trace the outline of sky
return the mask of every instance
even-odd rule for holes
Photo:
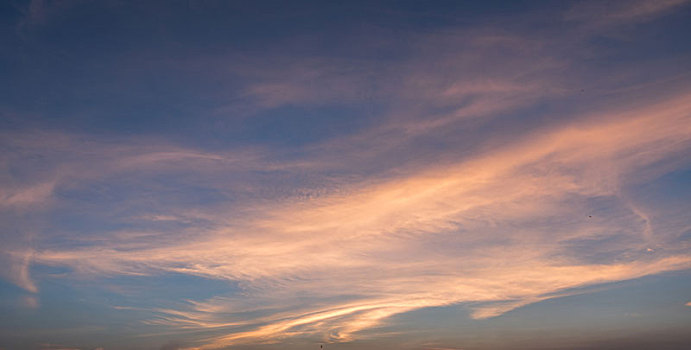
[[[683,0],[571,1],[85,1],[12,0],[0,2],[0,350],[328,349],[477,350],[502,349],[691,349],[691,45],[691,2]]]

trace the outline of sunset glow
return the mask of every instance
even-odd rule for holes
[[[0,349],[420,349],[688,349],[691,345],[691,47],[691,3],[687,1],[433,2],[219,2],[31,1],[2,4],[0,123]]]

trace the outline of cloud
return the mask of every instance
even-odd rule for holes
[[[640,0],[635,1],[613,1],[583,2],[573,6],[566,16],[566,20],[581,21],[597,27],[618,25],[648,21],[655,19],[674,9],[689,4],[688,0],[666,0],[662,1]]]
[[[11,207],[24,207],[29,205],[44,204],[49,200],[52,195],[55,183],[50,182],[42,183],[26,188],[16,189],[12,191],[8,191],[5,193],[0,193],[0,206]]]
[[[691,268],[691,262],[682,245],[654,232],[651,218],[622,194],[628,185],[638,183],[654,163],[657,170],[664,161],[688,148],[691,142],[691,95],[683,93],[640,108],[622,108],[579,117],[569,123],[536,131],[515,142],[451,164],[443,164],[375,182],[354,182],[335,193],[309,199],[288,197],[275,203],[248,202],[250,215],[227,223],[224,206],[206,210],[207,219],[214,223],[200,234],[198,226],[152,240],[147,236],[129,235],[127,240],[102,237],[98,244],[81,248],[43,249],[33,254],[38,264],[69,266],[82,276],[121,275],[153,275],[167,271],[243,283],[247,292],[237,299],[225,298],[196,302],[180,309],[159,309],[150,323],[182,329],[213,330],[222,334],[208,339],[199,348],[213,348],[248,342],[272,342],[295,335],[321,334],[327,341],[352,341],[360,331],[382,325],[390,316],[422,308],[462,304],[472,309],[472,318],[495,317],[521,306],[568,293],[573,288],[640,277],[666,271]],[[602,263],[572,249],[574,240],[603,239],[604,231],[628,236],[611,247],[596,245],[590,249],[605,249],[610,259]],[[611,210],[598,214],[607,220],[588,219],[590,198],[608,199]],[[281,305],[281,312],[254,310],[253,305]],[[315,301],[313,306],[301,305],[294,295],[308,295]],[[254,318],[243,317],[242,308],[262,314]],[[661,253],[651,256],[646,247],[655,246]],[[340,301],[346,295],[357,296],[354,301]],[[218,159],[210,154],[204,161]]]
[[[33,294],[38,292],[30,266],[69,267],[68,278],[99,279],[114,276],[156,276],[175,273],[229,282],[239,287],[238,293],[145,308],[119,305],[115,309],[146,311],[152,316],[142,322],[195,335],[189,344],[166,343],[161,349],[186,347],[208,349],[242,344],[274,343],[290,337],[309,336],[332,342],[354,341],[387,324],[396,315],[428,307],[460,306],[468,309],[471,319],[495,318],[531,303],[576,293],[575,289],[691,267],[688,242],[678,239],[688,226],[657,226],[663,208],[651,208],[630,194],[633,188],[688,165],[691,140],[691,89],[682,82],[662,79],[630,88],[636,77],[582,76],[572,52],[589,51],[582,38],[563,45],[561,31],[542,37],[493,27],[470,30],[452,30],[414,35],[396,62],[277,55],[270,59],[250,57],[222,67],[246,79],[239,97],[215,112],[250,117],[262,111],[298,104],[306,108],[378,102],[385,112],[364,128],[290,150],[272,146],[227,150],[193,148],[154,137],[101,136],[53,131],[17,131],[0,135],[3,148],[0,209],[10,220],[3,231],[2,276]],[[567,19],[593,27],[637,23],[666,12],[681,2],[647,3],[614,3],[614,10],[600,17],[595,9],[574,9]],[[84,226],[55,223],[34,229],[25,215],[78,217]],[[573,96],[585,86],[608,98]],[[540,113],[546,100],[565,108]]]
[[[40,304],[38,298],[34,296],[24,296],[21,301],[22,305],[26,307],[31,309],[35,309],[39,307]]]
[[[174,342],[170,342],[165,344],[160,347],[160,350],[176,350],[184,348],[179,344]]]
[[[3,266],[0,270],[0,275],[16,284],[18,286],[29,292],[35,293],[38,292],[38,288],[36,284],[32,279],[30,275],[30,266],[32,262],[34,254],[34,250],[10,250],[8,246],[0,250],[2,254],[0,261],[3,261]]]

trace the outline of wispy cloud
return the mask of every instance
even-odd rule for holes
[[[584,292],[584,287],[691,268],[685,213],[655,208],[632,195],[633,189],[691,163],[691,92],[685,75],[666,73],[652,84],[625,68],[601,77],[608,65],[584,75],[581,57],[594,55],[583,37],[628,23],[641,23],[673,10],[683,1],[592,3],[574,7],[564,18],[573,31],[555,30],[537,33],[517,25],[519,30],[493,25],[410,34],[397,59],[313,57],[283,52],[261,56],[226,54],[199,59],[214,66],[213,72],[239,77],[242,82],[227,100],[214,105],[214,117],[243,120],[288,106],[309,108],[349,106],[378,115],[352,130],[296,147],[249,145],[232,149],[195,147],[153,136],[97,135],[84,132],[14,130],[0,133],[0,214],[3,222],[0,275],[32,294],[23,300],[26,306],[38,309],[41,272],[32,273],[32,266],[67,268],[64,277],[95,280],[116,276],[188,275],[238,285],[234,292],[149,306],[119,304],[111,309],[146,313],[145,324],[193,335],[184,344],[170,343],[161,348],[213,349],[242,344],[274,343],[290,337],[307,336],[334,343],[356,340],[387,325],[393,316],[429,307],[458,306],[468,309],[471,319],[488,319],[543,300]],[[27,20],[41,20],[45,7],[34,1]]]
[[[16,284],[18,286],[30,292],[35,293],[38,291],[37,285],[32,279],[30,275],[30,268],[32,261],[34,251],[30,249],[18,250],[10,250],[6,248],[0,250],[3,254],[3,266],[0,270],[0,275]]]
[[[653,234],[649,218],[621,194],[643,171],[688,148],[691,141],[691,95],[681,94],[638,109],[616,109],[576,118],[572,123],[537,131],[512,144],[455,163],[437,166],[376,182],[354,182],[335,194],[308,199],[283,200],[273,204],[253,203],[248,216],[226,223],[223,206],[206,213],[213,225],[204,233],[177,235],[151,241],[147,237],[100,241],[96,246],[77,249],[42,249],[34,254],[37,264],[67,265],[83,275],[122,274],[147,275],[167,271],[245,283],[247,290],[241,302],[258,305],[283,305],[284,311],[255,318],[239,317],[238,303],[232,299],[213,299],[206,303],[194,303],[189,310],[162,309],[153,324],[182,328],[227,330],[228,334],[214,337],[202,349],[247,342],[270,341],[300,334],[323,334],[333,341],[351,340],[358,331],[380,325],[392,315],[426,307],[469,303],[474,318],[496,317],[517,307],[556,296],[571,288],[635,278],[660,272],[691,267],[691,260],[678,243]],[[613,246],[608,262],[593,261],[580,251],[571,251],[571,243],[580,239],[603,240],[603,232],[630,237]],[[591,198],[607,198],[618,211],[593,213],[586,202]],[[306,294],[324,302],[319,308],[302,306],[290,296]],[[357,296],[355,301],[327,301],[347,295]],[[202,159],[216,160],[218,156],[208,155]],[[646,248],[655,246],[655,255]]]
[[[621,25],[649,21],[659,17],[676,8],[688,3],[688,0],[667,0],[661,1],[638,0],[634,1],[611,1],[583,2],[571,8],[566,17],[567,20],[580,21],[596,27]]]

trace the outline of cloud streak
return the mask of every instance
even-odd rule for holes
[[[381,325],[390,316],[422,308],[464,303],[473,309],[472,318],[494,317],[524,305],[568,293],[569,289],[691,267],[691,260],[682,248],[663,234],[656,235],[646,214],[621,195],[651,167],[683,152],[691,144],[691,94],[681,94],[641,108],[613,110],[576,118],[573,123],[535,132],[514,143],[453,164],[446,164],[376,182],[352,183],[338,194],[266,204],[254,203],[250,216],[226,222],[222,206],[207,218],[215,224],[204,232],[148,241],[135,235],[125,241],[105,240],[96,246],[77,249],[40,249],[33,258],[40,264],[71,267],[84,276],[119,275],[144,275],[172,272],[244,283],[243,302],[257,298],[256,304],[285,305],[286,311],[255,318],[240,317],[234,299],[213,299],[206,303],[192,305],[190,311],[159,310],[162,317],[151,322],[178,328],[225,330],[229,333],[211,338],[199,348],[214,348],[242,343],[271,342],[294,335],[320,334],[332,341],[351,341],[359,331]],[[135,167],[173,158],[185,165],[188,153],[163,152],[117,163]],[[610,261],[594,261],[587,252],[573,251],[573,243],[595,241],[588,249],[609,249]],[[587,202],[594,198],[607,199],[615,210],[593,214]],[[293,296],[306,294],[325,303],[322,307],[302,307]],[[598,241],[626,236],[611,248],[599,246]],[[348,295],[355,296],[355,302],[327,301]],[[220,156],[204,155],[202,160],[219,160]]]
[[[327,342],[348,342],[382,334],[398,315],[435,307],[464,307],[472,320],[489,319],[544,300],[587,292],[589,287],[691,268],[687,213],[636,196],[641,187],[691,165],[691,88],[684,68],[665,70],[653,79],[640,76],[638,62],[615,67],[598,58],[591,40],[612,30],[650,21],[683,5],[683,1],[581,4],[566,12],[559,25],[537,33],[521,25],[490,22],[471,28],[445,28],[406,34],[407,42],[392,45],[384,30],[365,26],[363,44],[395,51],[397,60],[382,60],[376,55],[314,57],[284,48],[300,44],[289,40],[267,55],[225,53],[170,59],[172,65],[211,66],[206,73],[240,81],[209,107],[212,117],[251,135],[253,123],[264,119],[291,125],[309,110],[328,120],[332,109],[351,107],[358,126],[339,133],[295,122],[297,130],[277,130],[276,143],[246,142],[237,147],[211,147],[203,140],[174,142],[162,135],[101,135],[87,131],[13,130],[0,132],[0,244],[0,276],[31,294],[22,299],[25,307],[38,310],[45,301],[40,282],[47,277],[83,282],[125,278],[155,279],[170,276],[210,280],[229,287],[223,292],[143,306],[120,301],[109,309],[145,315],[138,320],[151,329],[189,334],[183,342],[172,342],[162,348],[214,349],[249,344],[269,344],[296,337]],[[47,22],[48,9],[43,2],[33,2],[22,27]],[[304,133],[329,134],[292,145]],[[200,115],[200,124],[213,119]]]

